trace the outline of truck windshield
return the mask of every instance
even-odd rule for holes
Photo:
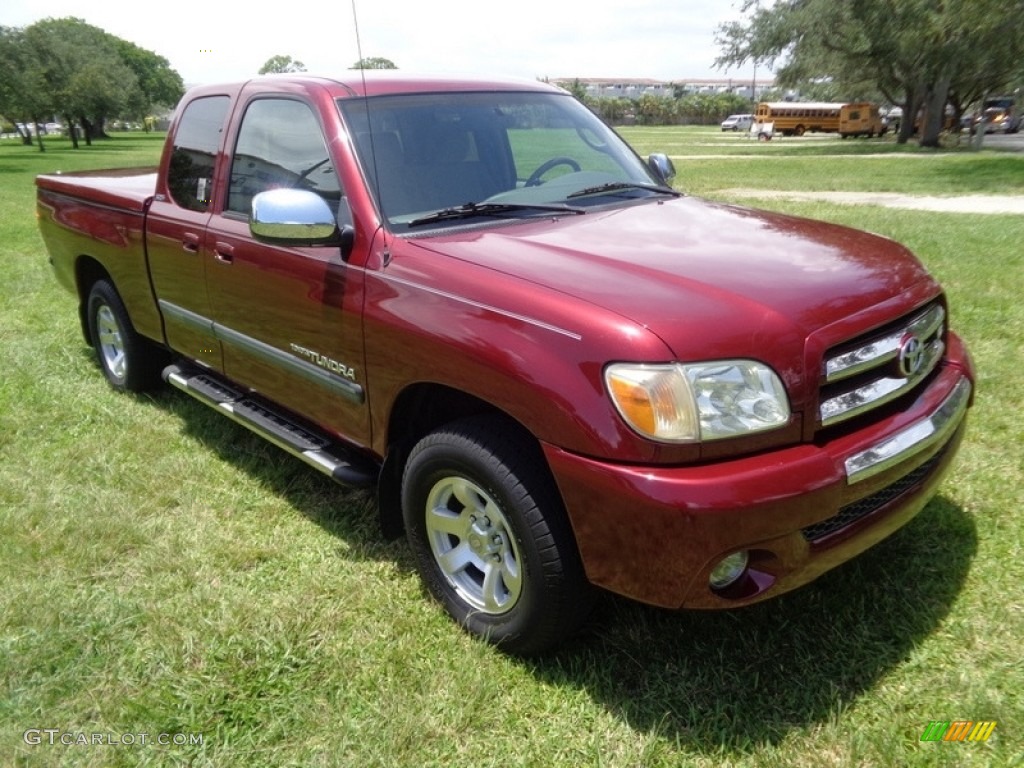
[[[352,136],[359,159],[383,214],[395,230],[449,226],[453,220],[509,218],[578,214],[587,208],[674,193],[651,174],[646,165],[614,132],[571,96],[549,93],[473,92],[415,94],[339,100],[339,105]]]

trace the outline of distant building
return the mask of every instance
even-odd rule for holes
[[[668,81],[639,78],[581,78],[571,77],[554,79],[555,83],[567,88],[578,82],[586,89],[587,95],[596,98],[623,98],[635,100],[644,95],[672,97],[678,93],[682,95],[698,93],[732,93],[754,101],[759,100],[765,91],[775,88],[774,78],[757,79],[755,84],[752,79],[732,78],[725,79],[685,78]]]

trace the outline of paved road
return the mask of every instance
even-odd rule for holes
[[[1020,152],[1024,152],[1024,131],[1016,134],[988,134],[985,138],[983,144],[984,148],[1016,151]]]
[[[971,195],[940,197],[878,192],[786,191],[758,189],[733,188],[720,190],[716,192],[729,198],[781,199],[803,201],[822,201],[852,205],[874,205],[886,207],[953,213],[994,214],[1024,214],[1024,195]]]

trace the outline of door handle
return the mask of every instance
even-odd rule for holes
[[[214,249],[214,257],[219,261],[223,263],[232,263],[233,259],[234,247],[228,243],[216,242]]]
[[[182,246],[185,251],[191,253],[199,253],[200,237],[198,234],[186,232],[183,236]]]

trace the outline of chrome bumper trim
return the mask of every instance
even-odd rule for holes
[[[846,459],[845,464],[848,485],[867,479],[948,438],[961,422],[968,405],[972,388],[968,378],[961,378],[952,391],[935,412],[887,439]]]

